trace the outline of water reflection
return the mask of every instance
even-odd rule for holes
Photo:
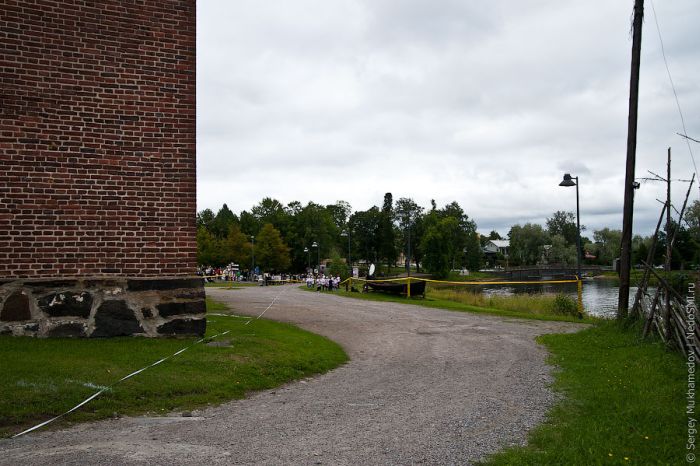
[[[615,280],[605,279],[596,279],[583,281],[582,299],[585,311],[591,315],[602,317],[614,317],[617,311],[619,283]],[[544,293],[555,294],[565,294],[577,300],[577,283],[551,284],[543,284],[512,285],[504,286],[495,286],[488,285],[481,287],[483,293],[487,295],[504,295]],[[630,306],[632,306],[637,287],[630,287]]]

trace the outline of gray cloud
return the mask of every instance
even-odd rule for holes
[[[504,234],[513,223],[541,222],[554,211],[575,209],[575,192],[557,186],[564,172],[581,175],[582,222],[592,228],[620,227],[624,171],[631,39],[628,32],[632,2],[586,2],[542,0],[485,2],[397,0],[335,1],[308,0],[289,2],[198,2],[198,208],[218,208],[224,201],[235,211],[248,209],[266,195],[286,203],[293,200],[329,203],[343,198],[360,210],[382,202],[383,193],[390,191],[397,197],[411,197],[426,207],[433,197],[440,205],[457,199],[482,230],[498,229]],[[664,170],[666,146],[674,146],[674,172],[689,178],[692,168],[687,148],[675,133],[682,130],[662,59],[651,10],[647,7],[643,47],[637,174]],[[656,6],[667,53],[691,135],[700,135],[700,114],[692,111],[700,106],[700,53],[694,48],[698,13],[692,0],[678,1]],[[655,199],[664,195],[661,186],[646,184],[637,193],[635,229],[647,233],[653,228],[659,208]],[[680,204],[686,188],[678,183],[673,194]]]

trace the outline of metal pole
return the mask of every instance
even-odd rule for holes
[[[620,268],[620,280],[617,319],[625,319],[628,315],[630,278],[631,268],[631,250],[633,225],[634,181],[636,154],[637,125],[640,63],[643,13],[644,0],[635,0],[633,23],[633,36],[628,120],[628,131],[623,213],[623,225],[621,243]]]
[[[251,236],[252,246],[252,260],[251,277],[251,279],[255,269],[255,264],[254,245],[254,236]]]
[[[408,230],[408,254],[407,275],[408,279],[407,286],[407,297],[410,298],[411,296],[411,281],[410,277],[411,267],[411,254],[410,229],[410,225],[409,223]]]
[[[410,225],[408,228],[408,256],[407,272],[407,276],[410,277],[411,269],[411,242],[410,229]],[[410,280],[409,282],[409,287],[410,285]]]
[[[581,247],[580,210],[579,197],[579,178],[577,175],[576,180],[576,193],[577,215],[577,278],[578,318],[583,318],[582,285],[581,276],[582,278],[581,265],[582,260],[581,255],[582,252]]]
[[[320,248],[319,244],[315,241],[314,241],[311,246],[312,248],[315,247],[317,248],[317,253],[318,253],[317,257],[320,257]],[[319,262],[319,266],[317,270],[320,272],[320,259]],[[310,253],[309,254],[310,256]]]
[[[580,218],[579,195],[579,176],[575,177],[576,181],[576,194],[577,216],[577,276],[578,280],[581,280],[581,264],[582,260],[581,255],[581,245],[580,222]]]

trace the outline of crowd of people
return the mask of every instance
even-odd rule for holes
[[[316,291],[333,291],[339,288],[341,281],[340,276],[327,275],[323,273],[316,275],[312,273],[297,275],[282,274],[273,276],[267,273],[259,274],[251,273],[247,270],[241,271],[237,265],[232,264],[225,267],[202,266],[198,267],[196,274],[204,278],[207,283],[224,281],[237,282],[256,282],[262,285],[293,282],[298,282],[305,283],[308,289],[316,289]]]
[[[316,288],[316,291],[330,291],[337,290],[341,282],[340,276],[335,277],[331,276],[327,277],[323,274],[316,276],[312,274],[308,274],[305,279],[306,284],[307,288]]]
[[[204,278],[205,282],[210,283],[223,281],[230,282],[255,282],[263,285],[292,282],[304,282],[307,276],[297,274],[293,275],[289,274],[284,274],[274,275],[267,273],[256,274],[247,270],[241,271],[237,265],[231,265],[224,267],[199,266],[195,274]],[[331,289],[332,285],[327,282],[323,289]],[[312,285],[316,283],[315,278],[311,275],[312,281]]]
[[[230,265],[225,267],[199,266],[196,272],[196,275],[203,277],[206,282],[223,281],[250,281],[249,278],[254,278],[256,276],[250,277],[248,272],[241,272],[237,266]]]

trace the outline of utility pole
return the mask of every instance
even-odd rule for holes
[[[666,220],[666,245],[665,270],[668,274],[671,270],[672,241],[671,236],[671,186],[671,147],[668,148],[667,163],[667,179]],[[670,298],[670,290],[665,290],[665,302],[664,315],[665,335],[667,344],[671,342],[672,334],[671,324],[670,319],[671,307]],[[665,279],[669,280],[668,275]]]
[[[633,222],[635,165],[636,157],[637,124],[638,106],[639,80],[643,14],[643,0],[635,0],[633,22],[633,35],[629,102],[626,168],[624,191],[623,224],[621,243],[620,268],[620,282],[617,319],[625,319],[628,315],[631,262],[631,250]]]

